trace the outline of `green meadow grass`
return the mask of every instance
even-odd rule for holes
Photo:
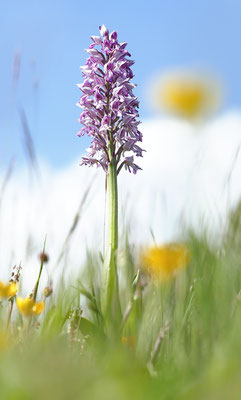
[[[48,300],[44,314],[33,318],[31,328],[15,311],[10,329],[12,341],[9,346],[2,346],[0,353],[0,400],[61,399],[116,400],[133,399],[173,399],[188,400],[241,399],[241,263],[240,228],[241,214],[239,205],[231,214],[223,238],[211,243],[206,234],[197,236],[192,232],[186,233],[183,238],[191,253],[191,261],[188,267],[179,273],[177,277],[164,285],[146,284],[141,295],[133,301],[131,312],[121,333],[116,328],[106,334],[99,300],[101,259],[99,255],[89,253],[84,271],[80,276],[67,282],[60,281],[59,286]],[[129,300],[133,297],[133,280],[138,267],[137,251],[126,240],[122,250],[121,267],[121,283],[120,292],[123,311],[127,308]],[[6,302],[1,303],[1,324],[4,328],[6,322]],[[132,337],[132,342],[123,343],[122,337],[126,335]],[[159,352],[153,352],[159,338]]]

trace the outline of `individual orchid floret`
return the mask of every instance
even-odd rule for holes
[[[82,165],[86,165],[90,166],[94,165],[101,166],[108,174],[108,165],[114,161],[116,169],[119,173],[123,166],[129,171],[135,173],[140,169],[134,162],[134,156],[138,157],[142,157],[143,149],[136,144],[142,141],[142,135],[138,128],[139,123],[138,118],[139,116],[138,112],[139,102],[133,92],[135,85],[130,82],[133,77],[133,73],[131,67],[135,62],[129,59],[130,54],[126,49],[126,42],[120,43],[119,44],[116,31],[110,33],[104,24],[99,29],[101,36],[91,36],[92,43],[86,51],[89,56],[86,61],[86,64],[81,68],[83,77],[83,83],[77,85],[81,91],[82,95],[77,105],[83,109],[79,121],[83,126],[78,133],[79,136],[88,135],[91,139],[91,143],[88,155],[82,158]]]

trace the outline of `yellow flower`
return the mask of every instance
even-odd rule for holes
[[[155,86],[153,90],[153,104],[156,108],[164,110],[170,113],[178,115],[187,119],[193,119],[205,116],[208,114],[212,114],[218,107],[220,103],[221,97],[220,85],[213,79],[208,78],[201,75],[195,75],[191,72],[183,73],[185,72],[177,72],[175,73],[171,73],[158,80],[155,81]]]
[[[181,244],[172,243],[172,244],[165,245],[157,247],[148,248],[142,252],[141,257],[141,263],[143,270],[149,273],[150,277],[155,280],[155,279],[163,282],[176,275],[177,271],[185,268],[190,260],[190,253],[187,248],[187,247]]]
[[[11,298],[15,296],[17,294],[19,286],[17,283],[10,283],[4,284],[4,283],[0,281],[0,297],[3,298]]]
[[[121,340],[123,345],[124,345],[132,349],[136,346],[135,345],[136,341],[134,336],[128,336],[130,337],[123,336]]]
[[[16,301],[17,307],[21,315],[25,316],[38,315],[44,310],[45,306],[45,305],[43,301],[37,302],[33,302],[35,301],[31,298],[25,298],[17,297]]]

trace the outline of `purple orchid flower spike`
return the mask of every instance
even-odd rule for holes
[[[89,55],[85,65],[81,67],[84,80],[78,87],[83,93],[77,105],[83,109],[79,121],[83,126],[78,133],[79,136],[88,135],[91,139],[91,144],[88,154],[82,158],[81,165],[86,165],[91,166],[94,164],[103,168],[107,174],[109,164],[114,158],[118,174],[123,166],[129,171],[135,174],[140,168],[134,162],[134,156],[138,157],[142,157],[143,150],[136,144],[142,141],[142,135],[138,128],[139,123],[138,118],[139,116],[138,111],[139,103],[133,92],[135,85],[130,82],[133,77],[133,73],[131,67],[135,62],[129,59],[130,54],[126,49],[127,42],[118,43],[117,32],[110,33],[104,24],[99,28],[101,36],[91,36],[92,43],[86,51]],[[111,150],[111,155],[109,145],[112,141]]]
[[[91,36],[92,42],[86,51],[89,55],[85,65],[81,67],[84,80],[78,87],[83,92],[78,104],[83,110],[78,121],[83,125],[78,134],[80,136],[87,135],[92,139],[88,154],[82,158],[81,165],[93,166],[91,165],[101,166],[106,173],[106,179],[108,195],[108,212],[107,216],[108,226],[108,243],[104,259],[101,290],[101,308],[107,323],[106,327],[110,327],[113,321],[120,324],[122,315],[119,297],[117,265],[116,257],[118,248],[118,193],[117,176],[123,167],[128,171],[135,174],[140,168],[134,161],[134,157],[142,157],[144,151],[137,143],[142,141],[142,135],[138,128],[139,123],[138,118],[138,111],[139,103],[133,92],[135,85],[130,82],[133,77],[131,67],[135,62],[129,59],[130,55],[126,48],[127,42],[119,43],[117,39],[117,32],[110,33],[104,24],[99,28],[101,36]]]

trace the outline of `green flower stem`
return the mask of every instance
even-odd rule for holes
[[[8,313],[8,317],[7,321],[6,330],[10,329],[9,328],[10,323],[13,309],[14,299],[12,298],[8,301],[10,301],[10,304]]]
[[[118,195],[117,178],[116,167],[113,159],[109,166],[109,170],[107,178],[108,201],[108,245],[110,245],[113,251],[116,252],[118,245]]]
[[[107,322],[114,323],[121,320],[121,310],[119,297],[118,278],[116,261],[118,245],[118,195],[117,176],[116,161],[114,157],[111,158],[112,150],[111,142],[109,148],[109,154],[111,161],[108,168],[107,181],[108,203],[108,211],[107,215],[108,221],[108,243],[104,261],[101,294],[101,306],[103,314]]]
[[[41,261],[39,273],[35,286],[33,294],[33,299],[34,303],[36,301],[38,289],[41,276],[43,268],[44,260],[42,259]],[[43,249],[43,253],[45,253],[46,241],[46,237],[45,239]]]

